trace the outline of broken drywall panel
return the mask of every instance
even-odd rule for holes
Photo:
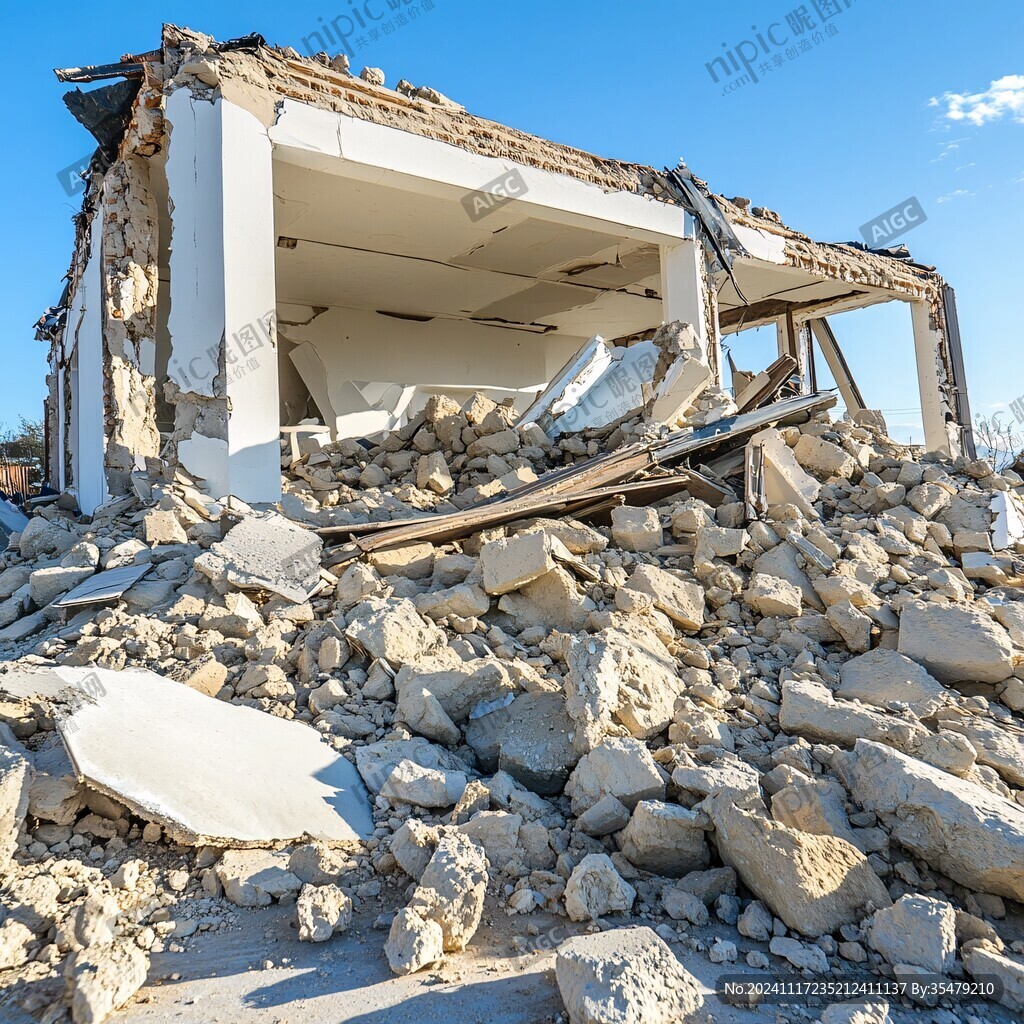
[[[786,504],[796,505],[807,518],[818,519],[818,514],[813,505],[819,494],[821,485],[800,466],[793,452],[777,429],[769,428],[752,435],[748,443],[748,447],[761,449],[759,460],[764,497],[769,507]]]
[[[652,341],[645,341],[626,347],[618,346],[611,349],[611,360],[602,374],[577,395],[570,395],[552,408],[553,422],[548,432],[551,436],[605,426],[640,409],[651,394],[651,378],[658,360],[658,351]]]
[[[55,603],[56,607],[63,608],[110,603],[118,599],[153,568],[153,563],[149,562],[105,570],[95,575],[76,587]]]
[[[403,425],[406,411],[415,394],[416,387],[387,382],[357,382],[347,379],[340,379],[325,366],[317,347],[307,341],[294,347],[289,355],[322,416],[337,438],[371,438]]]
[[[992,546],[994,551],[1001,551],[1012,547],[1024,541],[1024,520],[1020,500],[1012,491],[997,491],[991,500],[990,509],[994,516],[991,528]]]
[[[246,516],[229,530],[223,540],[212,545],[211,551],[223,561],[223,571],[228,582],[239,589],[267,589],[297,603],[304,602],[319,585],[323,544],[317,535],[276,513]]]
[[[711,381],[710,369],[701,359],[702,352],[695,333],[689,324],[674,323],[661,326],[651,341],[640,341],[628,346],[609,346],[599,335],[589,340],[556,376],[519,421],[520,426],[535,422],[551,436],[609,425],[633,412],[643,409],[647,417],[656,422],[674,425]]]
[[[615,191],[563,174],[480,154],[408,131],[317,108],[286,98],[278,106],[278,119],[268,130],[278,158],[297,164],[431,194],[467,194],[517,170],[523,183],[523,198],[508,206],[509,210],[521,207],[524,215],[597,231],[625,228],[630,236],[664,244],[684,236],[685,216],[678,206],[649,201],[646,197],[627,190]]]
[[[0,689],[19,697],[48,699],[58,705],[58,728],[77,775],[91,787],[126,804],[136,815],[161,824],[174,841],[188,845],[259,846],[311,837],[353,843],[369,838],[374,825],[366,790],[354,767],[325,743],[314,729],[249,708],[219,701],[185,685],[144,670],[115,670],[61,667],[30,672],[17,670],[0,676]]]
[[[177,456],[179,465],[194,477],[203,482],[208,493],[215,498],[223,498],[231,493],[231,482],[228,470],[228,442],[221,438],[213,438],[194,431],[187,439],[179,441],[177,445]]]
[[[598,334],[590,339],[559,371],[517,422],[520,427],[536,422],[545,430],[549,429],[555,417],[574,407],[591,386],[607,371],[612,362],[612,350]]]

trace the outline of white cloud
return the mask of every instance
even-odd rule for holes
[[[960,149],[960,144],[967,141],[967,138],[958,138],[945,143],[937,157],[933,158],[930,162],[939,162]]]
[[[1024,124],[1024,75],[1008,75],[991,82],[986,90],[974,94],[947,92],[940,97],[931,97],[928,107],[944,107],[943,115],[946,119],[956,122],[965,122],[975,126],[980,126],[986,123],[1000,120],[1007,115],[1016,123]]]
[[[936,203],[940,204],[951,201],[955,199],[973,196],[975,193],[966,189],[956,189],[936,199]]]

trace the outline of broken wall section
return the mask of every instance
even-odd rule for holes
[[[156,313],[159,286],[157,261],[158,221],[156,205],[150,186],[150,162],[136,151],[124,156],[111,167],[104,183],[102,245],[103,249],[104,331],[105,419],[107,442],[104,462],[109,492],[115,495],[129,492],[131,471],[140,467],[142,459],[159,455],[160,439],[156,423]]]

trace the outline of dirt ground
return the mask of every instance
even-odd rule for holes
[[[566,1020],[554,975],[555,947],[587,927],[556,916],[508,917],[489,902],[483,922],[467,951],[453,955],[441,969],[399,979],[390,973],[383,951],[387,928],[374,926],[374,912],[356,915],[349,930],[322,944],[298,942],[293,906],[239,911],[240,927],[226,933],[197,935],[189,940],[187,952],[154,954],[149,980],[133,1002],[109,1018],[110,1024],[305,1024],[311,1020],[341,1024],[547,1024]],[[742,960],[747,949],[767,949],[763,943],[746,942],[741,946],[739,963],[720,965],[678,943],[672,946],[684,965],[705,986],[704,1018],[718,1024],[763,1024],[767,1021],[816,1021],[822,1008],[765,1006],[757,1011],[726,1005],[712,993],[720,975],[749,972]],[[1012,1024],[1012,1015],[988,1002],[952,1007],[962,1021],[974,1013],[999,1024]],[[896,1024],[953,1019],[893,1005],[891,1012]],[[713,924],[690,933],[709,946],[718,932],[727,938],[730,930]],[[537,927],[537,936],[526,935],[528,923]],[[513,943],[517,936],[524,951],[518,955]]]
[[[265,909],[239,911],[242,927],[227,933],[196,936],[185,953],[153,955],[149,981],[131,1005],[109,1017],[110,1024],[299,1024],[309,1021],[356,1024],[547,1024],[565,1018],[554,975],[554,949],[559,942],[586,929],[563,918],[533,914],[529,919],[488,913],[469,950],[453,956],[440,970],[399,979],[390,973],[383,950],[387,929],[374,927],[374,915],[355,916],[351,929],[321,945],[298,941],[293,908],[276,906]],[[708,988],[706,1008],[720,1024],[750,1024],[766,1017],[723,1005],[710,994],[710,987],[722,969],[703,956],[678,949],[688,969]],[[510,942],[519,934],[533,947],[517,956]],[[526,936],[527,921],[539,927],[539,936]]]

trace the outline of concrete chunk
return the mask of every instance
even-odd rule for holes
[[[685,580],[666,570],[645,564],[637,566],[627,582],[627,587],[650,595],[654,600],[655,606],[685,631],[693,632],[699,630],[703,624],[705,612],[705,589],[697,583]]]
[[[884,709],[895,702],[909,705],[918,718],[927,718],[948,701],[949,696],[944,687],[921,666],[903,654],[884,648],[880,648],[860,655],[843,664],[840,669],[841,684],[835,693],[841,698],[861,701]]]
[[[613,542],[619,547],[628,551],[653,551],[662,546],[664,540],[663,531],[658,514],[653,508],[622,506],[613,509],[611,515],[611,529]]]
[[[370,597],[354,607],[347,616],[346,637],[358,644],[372,658],[380,658],[396,669],[405,664],[414,664],[446,645],[445,635],[435,624],[424,621],[410,600],[404,599]]]
[[[868,932],[868,943],[891,965],[907,964],[921,968],[933,974],[947,974],[953,969],[956,958],[956,913],[948,902],[918,895],[903,895],[893,906],[881,909],[875,914]]]
[[[831,933],[842,925],[859,921],[871,909],[891,905],[889,894],[861,852],[841,839],[804,833],[772,821],[762,810],[739,805],[736,791],[719,790],[702,802],[715,826],[714,838],[723,861],[734,868],[744,884],[792,929],[812,938]]]
[[[353,905],[351,899],[337,886],[332,884],[317,886],[307,884],[302,887],[297,902],[297,916],[299,936],[300,941],[324,942],[334,935],[347,929],[351,921]]]
[[[565,792],[571,797],[573,814],[580,815],[608,794],[614,796],[632,810],[642,800],[649,799],[660,800],[664,798],[666,782],[646,746],[638,740],[625,738],[609,738],[585,755],[573,771]]]
[[[649,927],[633,927],[573,937],[558,948],[555,970],[559,990],[571,1024],[678,1024],[693,1020],[703,1004],[700,984],[679,962],[667,944]]]
[[[565,905],[570,918],[575,921],[593,920],[610,913],[627,912],[631,909],[636,898],[636,890],[619,875],[609,857],[604,854],[588,854],[574,869],[565,887]]]
[[[874,811],[892,830],[892,839],[938,870],[970,888],[1016,899],[1024,899],[1024,808],[972,782],[954,776],[883,745],[859,739],[853,751],[841,754],[833,762],[853,797],[864,809]]]
[[[830,442],[818,437],[803,433],[793,450],[794,457],[804,469],[821,480],[833,478],[849,479],[857,466],[854,457]]]
[[[546,532],[538,530],[519,534],[510,538],[503,538],[483,544],[480,554],[484,590],[489,594],[500,595],[516,590],[552,570],[556,564],[552,554],[552,539]]]
[[[710,857],[704,833],[694,812],[680,806],[659,801],[647,800],[639,802],[628,824],[619,837],[621,852],[635,867],[666,877],[679,878],[691,871],[707,867]]]
[[[956,605],[943,605],[933,602],[907,602],[900,613],[899,652],[919,663],[941,682],[972,681],[994,683],[1007,679],[1013,672],[1013,645],[1005,629],[981,611]]]

